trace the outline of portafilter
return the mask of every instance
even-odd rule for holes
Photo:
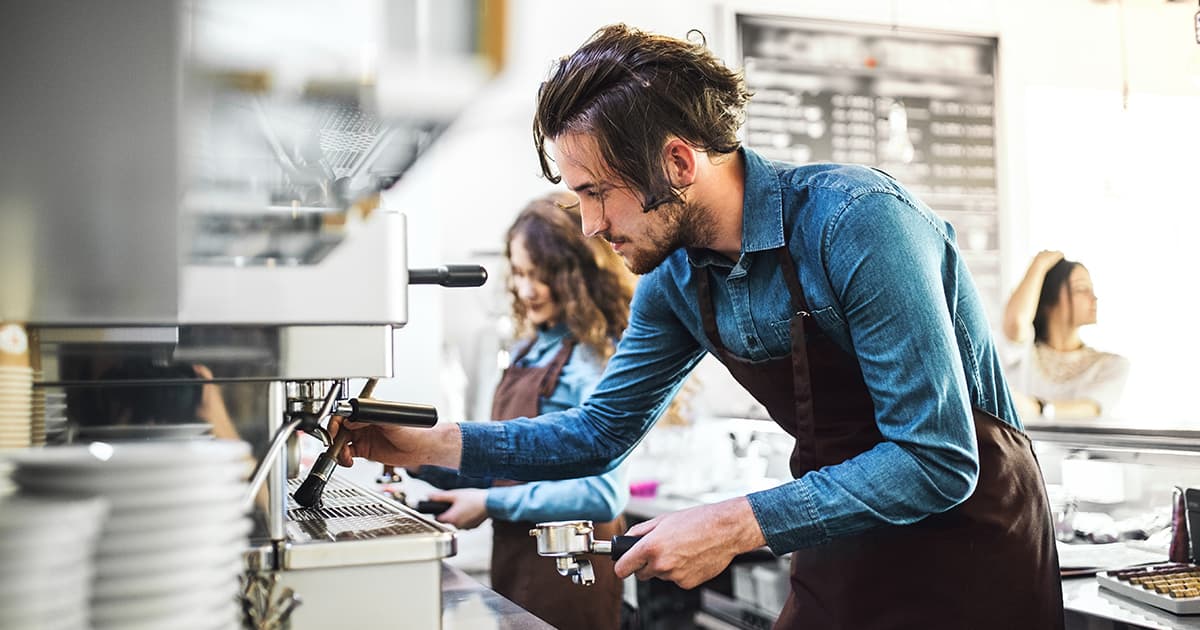
[[[589,586],[595,583],[595,574],[590,560],[583,558],[584,554],[595,554],[610,555],[615,562],[639,540],[641,536],[617,536],[610,540],[594,540],[593,535],[594,529],[592,521],[582,520],[538,523],[528,534],[537,539],[537,553],[542,556],[555,558],[557,571],[562,575],[571,578],[574,583]]]

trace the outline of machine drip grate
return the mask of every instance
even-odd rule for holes
[[[362,540],[409,535],[426,535],[440,533],[437,528],[417,518],[401,512],[399,508],[382,501],[379,496],[367,492],[334,478],[329,481],[324,490],[321,507],[307,508],[299,506],[291,496],[303,482],[299,479],[289,480],[288,517],[287,527],[290,541],[297,542],[352,540]]]

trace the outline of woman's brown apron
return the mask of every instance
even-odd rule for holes
[[[977,487],[966,501],[946,512],[903,526],[886,526],[792,553],[791,592],[774,628],[852,629],[902,628],[972,630],[1010,630],[1059,629],[1064,625],[1058,562],[1041,471],[1026,435],[989,413],[973,409],[981,467]],[[857,362],[815,326],[806,326],[807,306],[787,247],[777,250],[792,302],[791,356],[752,363],[727,351],[718,333],[707,271],[698,274],[698,294],[705,333],[734,378],[767,408],[772,418],[796,440],[790,463],[793,477],[847,460],[884,441],[875,421],[873,404]]]
[[[596,580],[592,586],[584,587],[559,574],[552,559],[536,555],[536,540],[528,535],[533,522],[512,522],[493,519],[494,531],[491,564],[491,582],[494,590],[557,628],[572,629],[617,630],[619,626],[623,585],[614,572],[612,560],[606,556],[590,556]],[[519,367],[515,365],[528,351],[532,344],[523,349],[504,373],[493,398],[492,420],[538,416],[539,397],[547,397],[554,391],[563,368],[570,359],[575,343],[568,337],[554,359],[545,367]],[[625,532],[623,516],[613,521],[595,525],[595,539],[610,539]],[[571,520],[568,514],[558,520]]]

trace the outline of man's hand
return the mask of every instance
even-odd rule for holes
[[[467,488],[431,493],[428,499],[432,501],[442,501],[451,503],[450,507],[440,514],[436,516],[436,520],[453,525],[460,529],[472,529],[478,526],[488,518],[486,507],[487,489]]]
[[[619,559],[614,568],[619,579],[635,574],[639,580],[658,578],[672,581],[686,589],[691,589],[716,576],[739,554],[765,545],[765,540],[746,497],[739,497],[715,504],[701,506],[665,515],[640,523],[629,529],[626,535],[644,537]]]
[[[329,426],[331,437],[336,438],[340,432],[350,432],[349,442],[338,454],[337,462],[343,466],[352,466],[352,458],[359,457],[399,467],[414,467],[424,464],[434,464],[451,468],[458,468],[461,462],[461,434],[456,423],[439,424],[429,429],[370,423],[347,422],[336,416],[331,419]]]

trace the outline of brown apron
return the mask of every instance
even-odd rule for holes
[[[612,560],[606,556],[589,556],[597,579],[590,588],[577,585],[557,572],[553,559],[536,555],[536,540],[528,535],[533,522],[513,522],[493,519],[493,542],[491,564],[491,583],[494,590],[557,628],[568,629],[618,630],[623,586],[614,571]],[[492,413],[493,421],[538,415],[540,397],[547,397],[554,391],[563,368],[569,360],[576,343],[568,337],[554,359],[544,367],[519,367],[515,365],[533,346],[528,344],[514,359],[512,365],[506,369],[494,395]],[[595,525],[595,539],[610,539],[625,532],[623,516],[613,521]]]
[[[977,487],[966,501],[946,512],[903,526],[886,526],[792,553],[791,592],[774,628],[853,629],[907,628],[969,630],[1006,630],[1061,629],[1064,624],[1059,568],[1041,471],[1026,435],[989,413],[973,409],[981,467]],[[705,333],[734,378],[767,408],[772,418],[796,440],[790,463],[793,477],[847,460],[884,441],[875,421],[873,403],[856,360],[814,326],[806,326],[807,306],[787,247],[777,250],[792,302],[791,356],[752,363],[727,351],[718,334],[707,270],[698,273],[698,294]]]

